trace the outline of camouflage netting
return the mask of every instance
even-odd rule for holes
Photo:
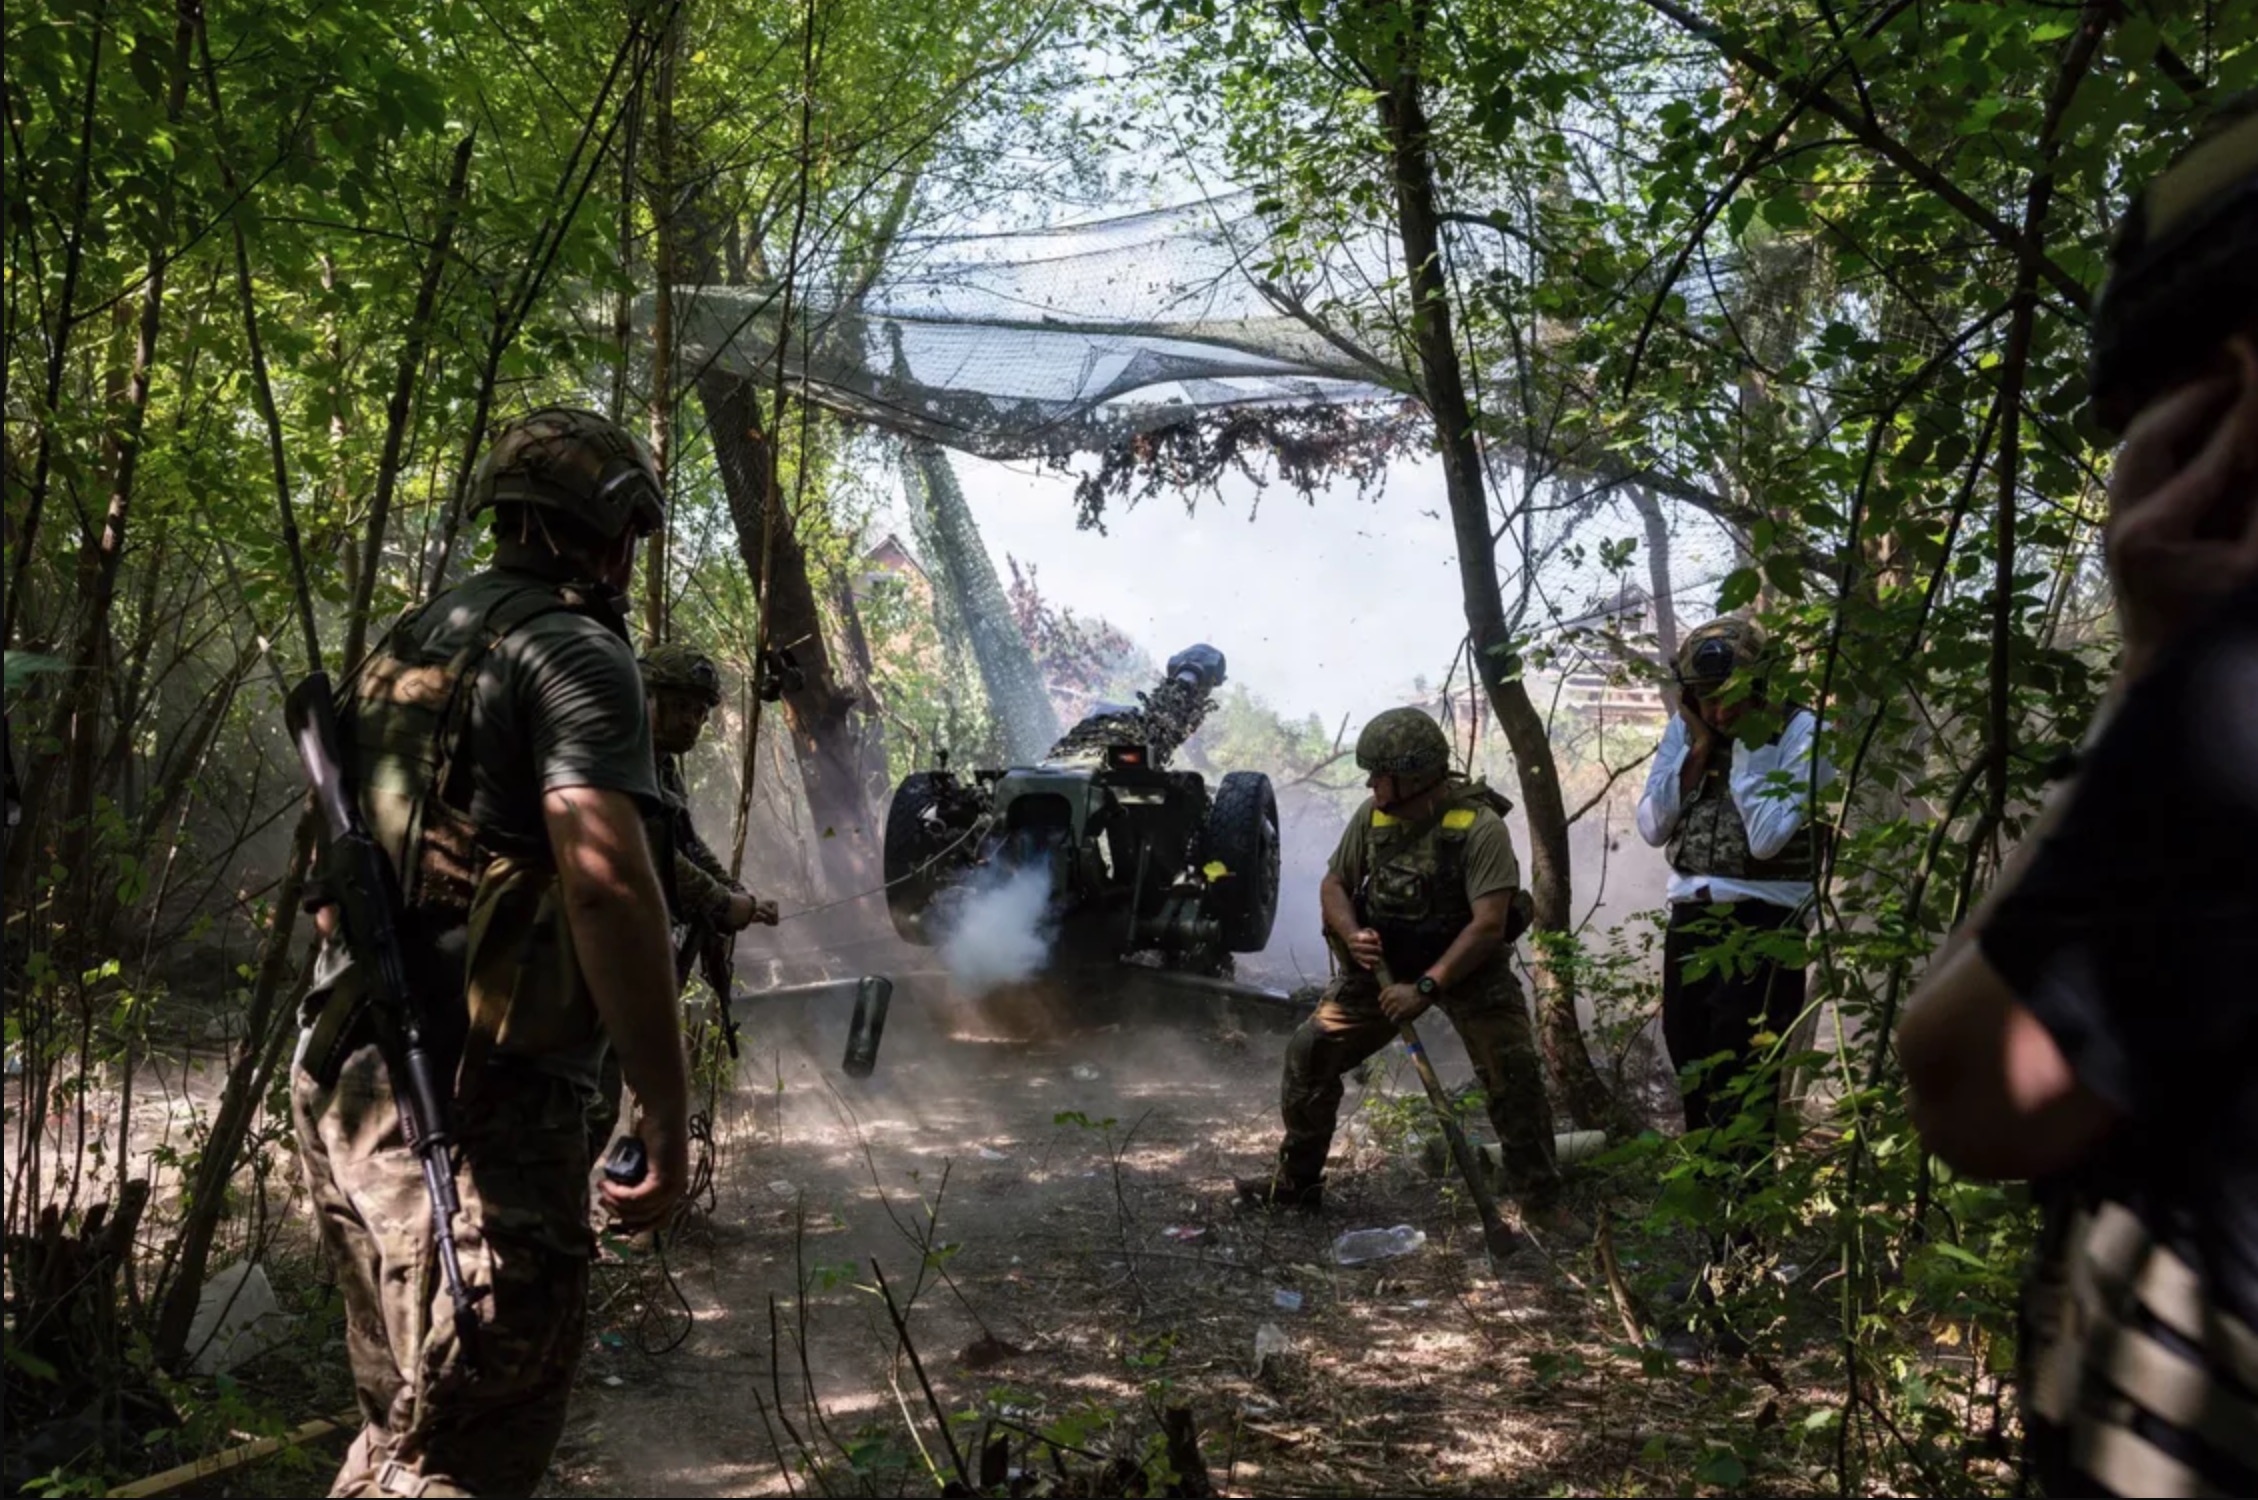
[[[1027,639],[1018,626],[946,452],[931,441],[914,440],[904,445],[903,473],[914,533],[924,562],[939,584],[935,599],[937,622],[945,638],[969,642],[990,706],[1003,731],[1006,749],[1014,764],[1034,764],[1059,734],[1057,718]]]
[[[1137,692],[1138,707],[1094,710],[1052,746],[1047,759],[1052,762],[1093,761],[1111,746],[1141,746],[1150,752],[1154,769],[1165,767],[1174,754],[1199,728],[1213,704],[1214,691],[1226,681],[1225,658],[1211,646],[1195,645],[1171,658],[1164,677],[1153,690]]]
[[[1098,451],[1129,432],[1171,424],[1198,410],[1252,404],[1332,403],[1390,396],[1409,387],[1405,373],[1378,354],[1386,339],[1362,335],[1353,307],[1371,305],[1369,281],[1389,274],[1383,254],[1361,269],[1348,262],[1292,289],[1268,279],[1253,261],[1266,239],[1248,193],[1218,200],[1052,230],[904,240],[877,281],[855,298],[841,288],[804,289],[793,322],[802,330],[785,353],[785,377],[823,406],[897,433],[995,459]],[[685,364],[765,371],[774,369],[780,300],[774,290],[701,285],[677,290],[677,325]]]

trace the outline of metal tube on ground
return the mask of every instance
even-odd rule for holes
[[[1290,1011],[1298,1017],[1306,1016],[1314,1008],[1313,1004],[1299,1000],[1289,993],[1211,976],[1197,975],[1122,962],[1111,971],[1159,985],[1268,1008]]]

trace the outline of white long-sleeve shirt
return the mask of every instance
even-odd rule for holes
[[[1761,860],[1778,854],[1807,822],[1818,721],[1808,710],[1794,710],[1776,740],[1756,747],[1732,740],[1728,788],[1744,824],[1751,855]],[[1681,773],[1690,750],[1684,720],[1673,716],[1656,753],[1637,812],[1638,829],[1648,845],[1663,847],[1675,830],[1681,813]],[[1667,891],[1670,901],[1730,901],[1752,899],[1792,908],[1811,900],[1815,890],[1811,881],[1751,880],[1673,872]],[[1833,769],[1821,758],[1819,786],[1833,780]]]

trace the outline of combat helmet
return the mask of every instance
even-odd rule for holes
[[[1440,725],[1422,709],[1401,706],[1376,715],[1361,731],[1355,749],[1356,764],[1368,774],[1384,774],[1415,779],[1443,775],[1450,767],[1452,748]]]
[[[1681,643],[1673,666],[1680,685],[1710,692],[1724,685],[1737,670],[1760,670],[1768,654],[1768,640],[1762,628],[1752,621],[1725,616],[1696,628]]]
[[[552,405],[529,413],[505,425],[492,441],[471,482],[468,513],[474,515],[491,506],[516,503],[558,511],[605,540],[615,538],[630,527],[646,535],[663,522],[663,495],[655,462],[641,440],[599,412]]]
[[[2174,384],[2201,374],[2226,337],[2237,331],[2232,310],[2258,308],[2258,93],[2245,93],[2218,108],[2213,124],[2140,191],[2120,225],[2110,252],[2109,275],[2094,309],[2089,384],[2095,418],[2105,431],[2120,432],[2143,406]]]
[[[718,706],[722,696],[719,674],[716,665],[708,655],[692,646],[678,642],[658,646],[641,658],[639,665],[646,690],[668,690],[685,692],[697,696],[710,708]]]

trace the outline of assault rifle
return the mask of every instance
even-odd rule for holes
[[[732,1061],[740,1056],[739,1029],[731,1003],[734,989],[733,957],[736,934],[725,930],[709,917],[692,917],[683,924],[683,935],[676,949],[676,973],[686,985],[693,961],[710,989],[720,1013],[725,1042]],[[778,920],[774,902],[756,902],[753,924],[775,926]]]
[[[700,917],[689,920],[676,952],[676,973],[686,985],[693,961],[713,994],[729,1055],[733,1062],[740,1057],[739,1030],[732,1007],[734,934],[726,932],[709,919]]]
[[[342,755],[331,684],[326,673],[317,669],[295,687],[286,701],[286,720],[325,831],[320,872],[336,906],[347,948],[370,996],[370,1013],[408,1143],[419,1160],[431,1206],[434,1245],[453,1310],[456,1337],[471,1370],[476,1368],[477,1326],[472,1297],[464,1282],[453,1226],[460,1204],[454,1173],[450,1085],[440,1079],[423,1002],[411,984],[399,930],[400,899],[395,871],[368,831]]]

